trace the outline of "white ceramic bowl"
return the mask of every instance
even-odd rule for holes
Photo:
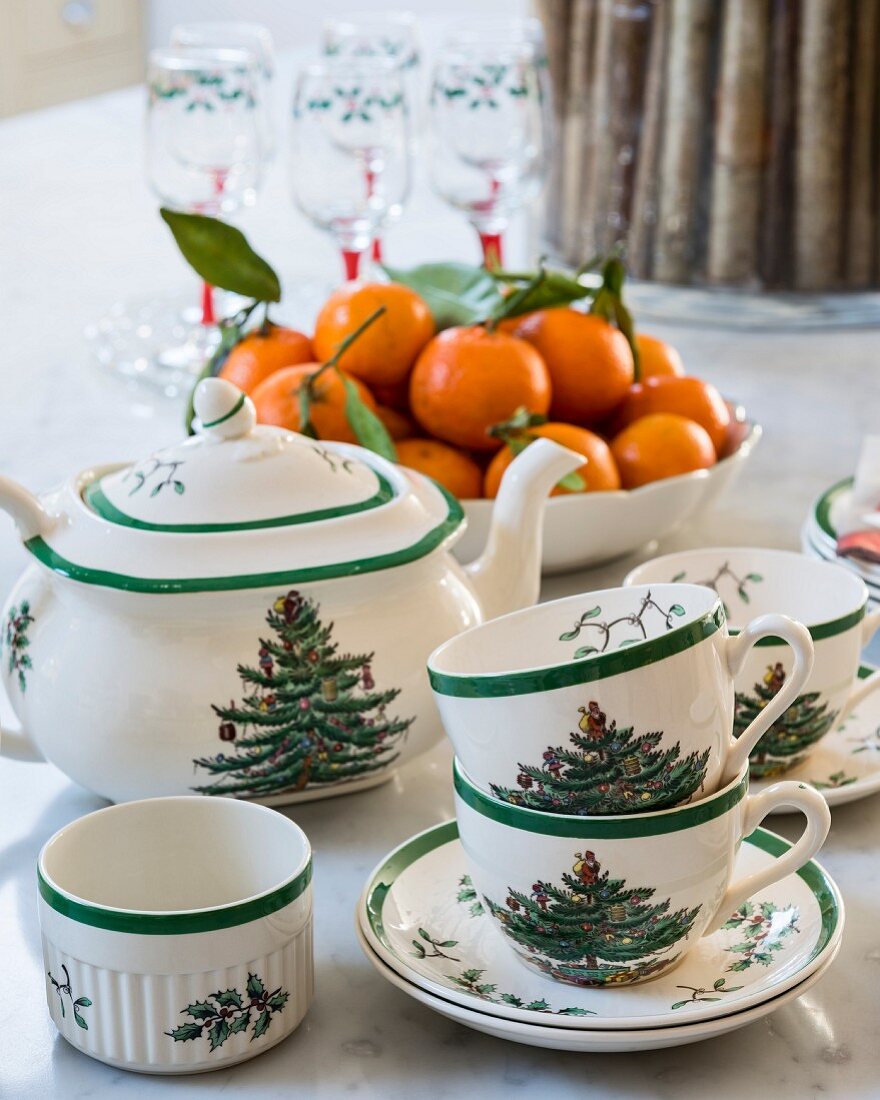
[[[189,1073],[227,1067],[263,1052],[290,1034],[304,1017],[313,993],[311,850],[305,834],[291,820],[268,808],[231,799],[188,796],[125,803],[92,813],[59,830],[44,846],[38,861],[39,908],[49,1013],[62,1036],[84,1053],[116,1067],[150,1073]]]
[[[715,501],[736,478],[761,437],[761,427],[745,419],[741,411],[735,410],[735,434],[740,436],[738,446],[712,468],[658,481],[633,490],[562,495],[551,498],[547,503],[544,518],[543,567],[544,574],[563,573],[593,566],[630,554],[651,542],[667,535],[702,508]],[[462,501],[468,522],[466,532],[453,550],[460,562],[468,562],[479,556],[486,542],[494,501],[481,499]]]

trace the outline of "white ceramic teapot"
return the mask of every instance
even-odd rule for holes
[[[208,379],[196,391],[197,435],[140,463],[86,470],[39,499],[8,479],[0,479],[0,506],[12,515],[33,562],[18,581],[2,613],[2,680],[23,730],[3,732],[5,755],[50,760],[75,781],[112,801],[197,792],[281,803],[362,789],[387,779],[396,766],[429,748],[442,733],[425,670],[426,656],[443,640],[483,619],[531,604],[538,598],[543,504],[551,487],[583,459],[547,440],[536,441],[510,465],[497,499],[492,533],[484,556],[465,569],[447,552],[464,527],[459,503],[435,483],[356,446],[319,441],[256,423],[252,401],[224,380]]]

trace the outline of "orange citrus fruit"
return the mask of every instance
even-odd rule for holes
[[[481,326],[449,328],[434,338],[421,353],[410,376],[410,408],[418,422],[431,434],[458,446],[484,451],[497,450],[501,442],[488,434],[491,427],[506,420],[521,406],[533,413],[546,413],[550,405],[551,387],[547,369],[541,357],[530,344],[506,334],[489,331]]]
[[[399,464],[418,471],[434,479],[455,496],[461,499],[480,498],[482,486],[482,472],[476,462],[461,451],[437,440],[422,438],[411,438],[400,441],[396,446]]]
[[[381,405],[376,405],[376,414],[387,430],[392,440],[402,440],[414,436],[415,426],[410,417],[400,410]]]
[[[620,477],[609,446],[604,440],[589,430],[570,424],[551,422],[528,429],[529,434],[550,439],[586,457],[588,461],[574,472],[585,482],[583,490],[576,490],[557,485],[550,495],[557,495],[581,491],[589,492],[615,490],[621,487]],[[507,444],[493,456],[484,478],[484,496],[494,498],[497,494],[502,476],[514,458],[513,450]]]
[[[685,372],[683,361],[678,351],[673,347],[658,338],[645,334],[640,333],[635,336],[639,352],[640,366],[640,380],[644,380],[650,377],[667,376],[684,376]]]
[[[259,422],[299,432],[301,426],[299,389],[321,365],[314,362],[283,368],[262,382],[251,395]],[[328,368],[314,384],[314,393],[310,413],[310,418],[319,438],[356,443],[357,439],[345,415],[346,392],[342,379],[336,370]],[[376,408],[375,400],[363,384],[353,379],[361,399],[373,412]]]
[[[634,378],[633,354],[624,335],[603,318],[564,307],[537,311],[525,316],[515,331],[516,335],[526,340],[536,348],[544,359],[551,378],[553,395],[551,412],[555,420],[583,424],[594,424],[610,413],[624,397]]]
[[[666,376],[649,378],[631,387],[615,418],[615,427],[624,427],[649,414],[658,413],[675,413],[695,421],[707,431],[713,443],[717,455],[723,452],[731,418],[728,407],[717,389],[711,384],[694,377],[678,377]]]
[[[229,353],[218,376],[229,381],[250,395],[263,380],[276,371],[284,367],[313,361],[315,357],[311,342],[307,336],[296,330],[269,323],[265,332],[259,329],[245,336]]]
[[[671,413],[655,413],[641,418],[626,428],[612,441],[611,448],[624,488],[632,489],[650,482],[709,467],[715,463],[715,451],[710,436],[698,423],[683,416]]]
[[[393,385],[405,379],[417,356],[434,334],[435,326],[431,312],[422,298],[408,287],[394,283],[350,283],[336,290],[321,309],[316,322],[313,342],[317,359],[325,361],[335,355],[344,339],[381,307],[386,311],[362,333],[340,360],[340,366],[370,384]]]

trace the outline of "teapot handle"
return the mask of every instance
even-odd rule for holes
[[[20,725],[16,727],[11,727],[0,721],[0,756],[21,761],[34,762],[43,762],[45,759],[31,739]],[[0,714],[4,715],[13,713],[12,705],[2,684],[0,684]]]

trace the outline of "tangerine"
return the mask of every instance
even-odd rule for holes
[[[611,448],[624,488],[631,489],[651,482],[710,467],[715,464],[715,450],[708,432],[695,421],[674,413],[654,413],[641,418],[626,428],[612,441]]]
[[[558,485],[551,492],[551,496],[575,492],[587,492],[617,490],[621,487],[620,476],[608,444],[596,434],[584,428],[564,423],[551,422],[528,429],[529,434],[550,439],[586,457],[588,461],[574,472],[584,481],[584,489],[577,490]],[[494,498],[497,494],[501,479],[514,457],[512,448],[506,445],[493,456],[485,475],[484,484],[484,496]]]
[[[259,384],[277,370],[289,366],[313,361],[315,357],[310,339],[298,330],[271,324],[250,333],[232,348],[225,360],[218,376],[229,381],[250,396]]]
[[[397,409],[378,404],[376,408],[376,414],[385,427],[393,441],[402,440],[412,437],[415,431],[415,425],[407,414]]]
[[[410,379],[410,407],[416,419],[428,433],[457,446],[484,451],[497,450],[501,442],[488,434],[491,426],[507,420],[520,406],[533,413],[546,414],[551,400],[550,376],[540,354],[528,343],[515,337],[479,326],[449,328],[437,335],[424,349],[415,364]]]
[[[731,420],[729,408],[720,393],[712,384],[694,377],[661,376],[648,378],[632,386],[615,417],[615,426],[622,429],[646,415],[656,413],[675,413],[695,421],[707,431],[715,448],[716,456],[723,452]]]
[[[515,330],[516,335],[528,341],[543,357],[551,378],[553,394],[551,413],[556,421],[593,425],[609,414],[624,398],[634,379],[634,364],[631,350],[624,334],[603,318],[567,307],[538,310],[525,316]]]
[[[431,477],[459,499],[480,498],[482,487],[482,471],[475,461],[460,450],[436,440],[424,438],[412,438],[403,440],[397,444],[398,463]]]
[[[656,337],[640,333],[635,336],[639,352],[640,368],[640,380],[643,381],[649,377],[670,376],[685,376],[684,365],[680,354],[675,348]]]
[[[424,300],[413,290],[398,283],[348,283],[334,292],[319,312],[315,327],[314,344],[316,357],[323,362],[333,357],[344,340],[382,306],[386,311],[372,323],[343,355],[339,362],[346,371],[369,383],[390,386],[405,379],[421,349],[429,342],[435,331],[433,316]]]
[[[322,364],[312,362],[283,368],[265,379],[251,395],[259,422],[298,431],[301,427],[300,404],[300,389]],[[313,384],[313,394],[310,412],[310,419],[319,438],[356,443],[357,438],[345,414],[346,394],[343,377],[345,373],[332,368],[326,370]],[[375,400],[365,386],[356,379],[351,379],[364,403],[375,413],[376,407]]]

